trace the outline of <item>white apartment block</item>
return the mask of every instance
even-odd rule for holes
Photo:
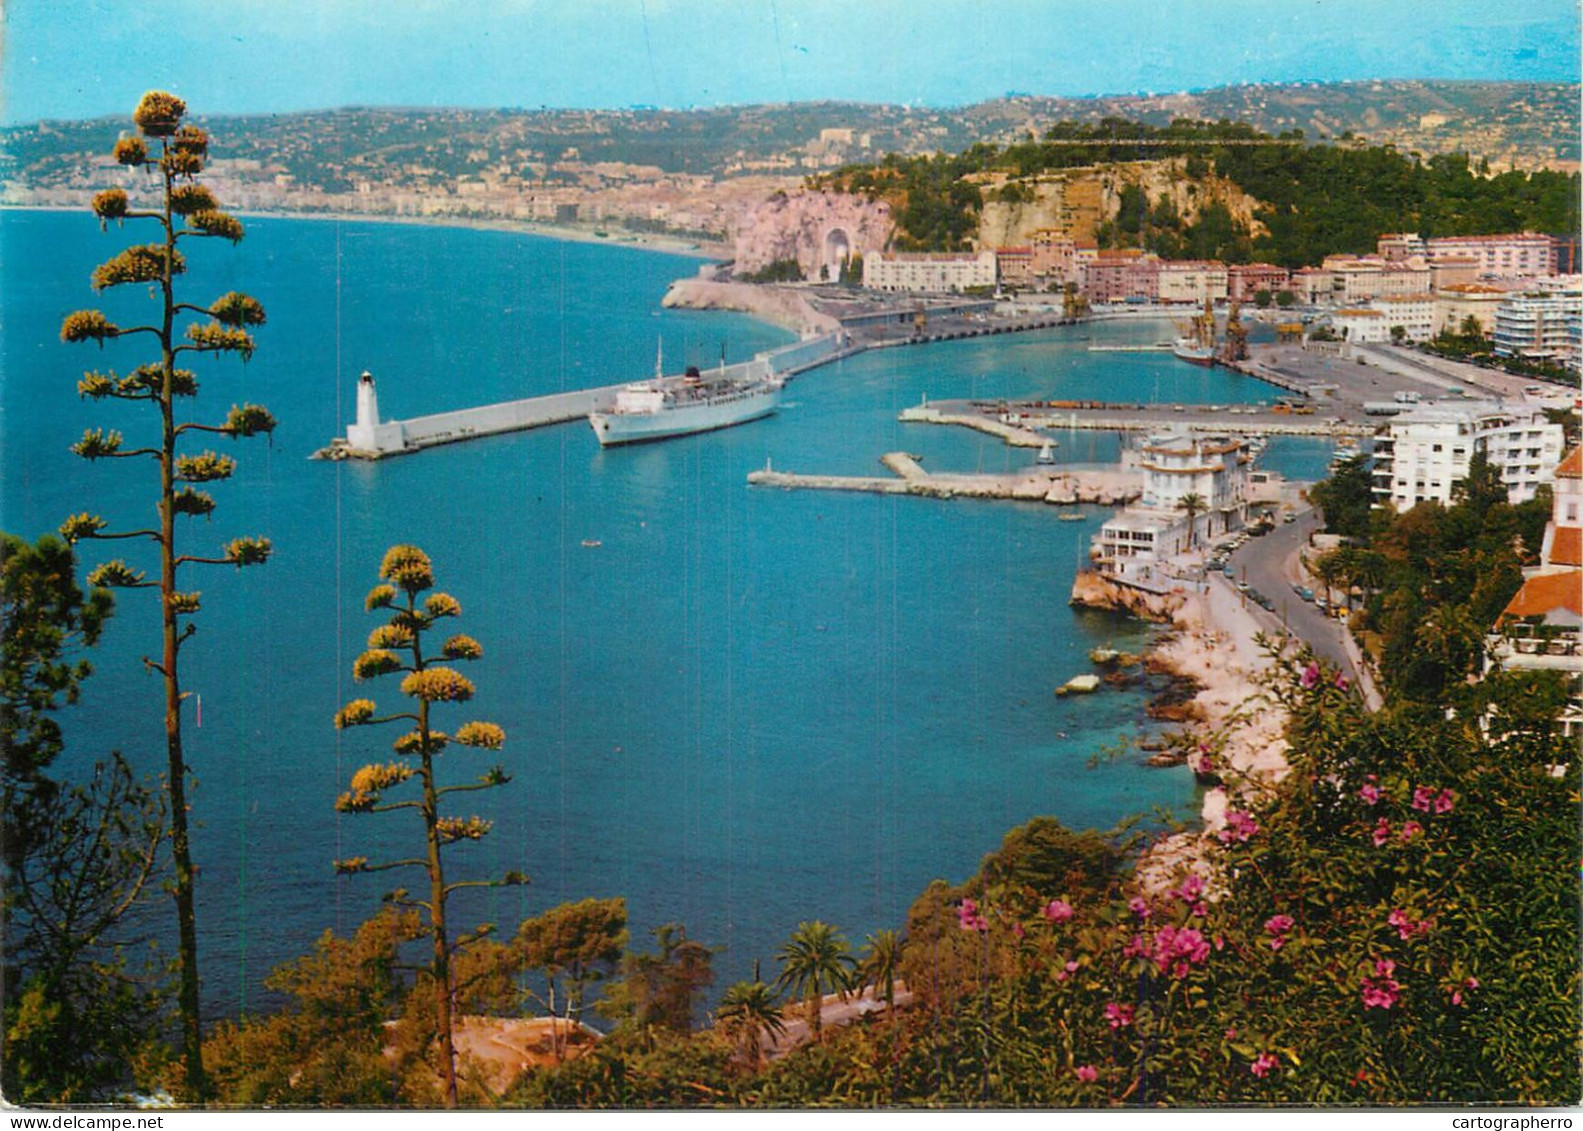
[[[1401,326],[1407,340],[1417,342],[1429,339],[1434,333],[1436,303],[1433,295],[1426,293],[1415,294],[1379,296],[1370,301],[1370,308],[1384,315],[1386,330],[1386,340],[1391,340],[1391,331],[1396,327]]]
[[[1433,262],[1444,256],[1476,256],[1479,261],[1479,274],[1492,277],[1516,277],[1549,275],[1555,272],[1555,248],[1551,237],[1541,234],[1526,232],[1508,235],[1439,237],[1427,240],[1428,255]]]
[[[1433,331],[1436,335],[1444,329],[1459,332],[1466,319],[1471,316],[1478,324],[1482,333],[1487,336],[1493,333],[1496,312],[1500,304],[1506,300],[1508,292],[1501,288],[1479,283],[1450,284],[1435,292],[1436,303]]]
[[[1383,311],[1372,308],[1355,307],[1336,310],[1327,315],[1331,328],[1337,336],[1347,341],[1357,343],[1375,343],[1389,341],[1389,324]]]
[[[1415,408],[1394,418],[1375,439],[1372,470],[1373,492],[1377,506],[1388,503],[1402,512],[1428,500],[1450,505],[1454,485],[1467,477],[1473,455],[1481,452],[1500,474],[1513,504],[1531,499],[1541,485],[1551,482],[1562,457],[1563,427],[1548,422],[1541,408],[1490,401],[1439,401]]]
[[[866,289],[897,292],[956,293],[975,287],[995,287],[997,279],[997,257],[992,249],[973,254],[899,253],[872,253],[864,257],[863,284]]]
[[[1583,360],[1576,351],[1580,337],[1580,324],[1583,320],[1583,291],[1543,294],[1512,294],[1496,308],[1493,331],[1494,352],[1499,355],[1563,364],[1576,370],[1583,366]]]
[[[1224,301],[1228,295],[1228,270],[1221,262],[1185,261],[1162,261],[1158,268],[1158,301],[1165,303],[1185,303],[1201,306],[1206,302]]]

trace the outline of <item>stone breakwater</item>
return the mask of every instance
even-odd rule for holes
[[[1038,448],[1051,441],[1049,437],[1026,427],[1004,423],[995,417],[969,413],[946,413],[930,406],[915,406],[904,410],[897,416],[900,421],[910,423],[924,423],[962,426],[998,437],[1010,446]]]
[[[776,471],[768,467],[749,473],[748,482],[753,485],[794,489],[819,489],[916,496],[942,499],[959,498],[1007,499],[1065,505],[1085,503],[1113,506],[1132,501],[1141,495],[1141,483],[1137,474],[1118,471],[1061,471],[1050,466],[998,475],[930,473],[924,470],[914,457],[900,451],[882,455],[881,462],[899,478],[804,474]]]

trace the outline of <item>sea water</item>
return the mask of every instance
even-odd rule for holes
[[[385,548],[403,541],[423,546],[486,656],[466,669],[479,691],[471,704],[436,710],[445,729],[477,717],[502,724],[509,740],[500,756],[454,747],[439,758],[448,781],[470,780],[498,759],[513,777],[502,789],[455,796],[445,808],[494,820],[491,836],[447,851],[451,879],[527,871],[531,886],[458,894],[451,919],[459,928],[490,920],[508,934],[522,918],[569,899],[626,896],[637,946],[670,920],[719,950],[717,990],[764,966],[800,920],[827,919],[853,940],[895,926],[930,879],[962,880],[1013,825],[1047,813],[1076,828],[1106,828],[1134,814],[1191,814],[1196,791],[1185,769],[1146,769],[1136,748],[1145,698],[1137,689],[1055,698],[1097,644],[1139,649],[1142,625],[1068,607],[1072,578],[1105,511],[1064,523],[1045,505],[750,488],[747,473],[763,466],[810,473],[879,474],[882,453],[906,449],[935,471],[1005,471],[1029,464],[1033,453],[957,429],[898,423],[897,412],[930,396],[1098,398],[1208,403],[1271,399],[1277,391],[1242,376],[1190,367],[1164,354],[1090,352],[1089,344],[1148,343],[1172,336],[1168,323],[1117,323],[871,352],[796,378],[778,415],[746,426],[650,445],[602,450],[582,422],[470,442],[374,463],[309,461],[351,418],[357,373],[374,372],[384,416],[400,417],[644,376],[662,341],[667,371],[744,359],[792,336],[739,315],[661,310],[666,284],[698,269],[697,259],[488,231],[258,219],[240,246],[189,240],[181,297],[204,302],[233,287],[256,295],[270,312],[252,361],[199,359],[193,419],[216,422],[231,404],[266,403],[281,420],[273,439],[206,444],[241,461],[212,519],[184,520],[183,553],[213,554],[239,534],[269,536],[276,552],[263,569],[192,568],[182,585],[204,592],[199,634],[183,650],[187,755],[199,783],[192,795],[205,999],[215,1014],[268,1004],[262,978],[329,930],[351,932],[398,882],[421,891],[421,875],[336,878],[332,859],[422,854],[414,814],[337,815],[333,801],[360,764],[390,758],[391,731],[333,729],[334,711],[354,696],[400,708],[394,679],[354,684],[350,666],[378,620],[362,608]],[[5,313],[0,335],[0,526],[31,539],[86,509],[125,529],[153,524],[154,465],[145,459],[85,463],[65,450],[88,427],[119,427],[133,446],[151,437],[148,407],[82,402],[73,391],[79,373],[149,360],[130,344],[63,346],[57,328],[66,312],[96,305],[127,326],[155,309],[141,286],[94,295],[91,267],[143,233],[100,230],[87,215],[0,213]],[[63,772],[119,749],[150,776],[164,771],[161,688],[141,660],[158,652],[157,612],[148,593],[126,592],[92,659],[97,670],[71,713]],[[1114,435],[1058,433],[1057,458],[1078,464],[1116,459]],[[122,542],[83,546],[84,565],[116,555],[156,571],[145,549]],[[1287,443],[1283,458],[1304,471],[1323,464],[1329,445]]]

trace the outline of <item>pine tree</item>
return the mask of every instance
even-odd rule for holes
[[[498,751],[506,740],[503,729],[491,722],[469,721],[449,736],[431,726],[431,711],[437,703],[462,703],[473,697],[474,685],[454,669],[435,663],[425,651],[425,636],[439,621],[460,616],[459,602],[439,591],[419,600],[435,584],[430,558],[415,546],[398,545],[387,551],[380,569],[381,582],[367,594],[366,609],[392,610],[389,621],[373,630],[366,649],[352,665],[355,680],[402,672],[401,692],[415,702],[415,710],[379,716],[371,699],[355,699],[335,716],[338,729],[400,721],[410,726],[393,744],[396,754],[418,759],[365,765],[352,776],[349,789],[335,801],[339,813],[371,813],[414,809],[423,821],[426,850],[424,856],[374,863],[360,855],[335,862],[337,872],[348,875],[406,868],[422,868],[430,886],[428,900],[411,899],[403,888],[391,893],[388,901],[427,913],[433,954],[428,970],[435,994],[436,1022],[446,1106],[456,1107],[457,1091],[454,1039],[452,953],[488,933],[488,926],[450,943],[445,910],[449,896],[460,888],[526,884],[526,876],[512,871],[497,879],[445,882],[444,851],[457,842],[482,840],[491,824],[474,815],[466,818],[441,815],[440,799],[455,793],[496,788],[511,780],[502,766],[493,766],[472,782],[439,786],[434,759],[451,743]],[[483,650],[475,639],[460,633],[449,636],[439,648],[436,659],[459,661],[480,659]],[[384,801],[383,794],[416,778],[421,794],[416,800]]]
[[[84,398],[143,402],[159,416],[159,437],[147,446],[126,449],[121,432],[90,428],[72,449],[85,459],[152,459],[159,468],[158,524],[155,528],[111,532],[102,518],[87,513],[73,516],[60,526],[65,539],[133,539],[150,541],[158,547],[159,579],[147,580],[144,572],[119,559],[102,563],[88,576],[91,586],[159,589],[162,611],[162,652],[159,661],[146,661],[163,679],[174,895],[178,929],[178,1001],[186,1092],[200,1103],[209,1093],[202,1064],[196,921],[187,793],[189,768],[183,750],[179,649],[195,633],[201,594],[178,586],[181,567],[202,564],[248,566],[265,562],[272,548],[266,538],[238,538],[214,558],[178,553],[176,521],[179,516],[207,516],[216,508],[213,497],[192,485],[230,478],[236,461],[208,450],[196,455],[178,455],[178,443],[189,433],[211,433],[236,438],[270,433],[276,419],[259,405],[233,406],[222,424],[176,423],[176,402],[197,396],[196,375],[177,366],[181,354],[237,354],[247,361],[256,346],[249,329],[266,321],[262,306],[250,296],[230,291],[206,307],[176,300],[175,279],[186,270],[179,243],[192,238],[242,239],[243,228],[196,179],[204,165],[209,141],[204,130],[182,123],[186,103],[167,92],[146,93],[132,115],[140,136],[120,138],[112,153],[119,164],[151,174],[159,195],[153,208],[134,208],[124,188],[98,192],[91,205],[101,223],[152,220],[162,229],[162,242],[132,246],[95,268],[91,282],[96,291],[133,283],[147,286],[159,304],[157,320],[144,326],[120,327],[96,309],[68,314],[60,335],[65,342],[106,341],[148,334],[158,342],[159,357],[126,374],[86,372],[77,387]]]

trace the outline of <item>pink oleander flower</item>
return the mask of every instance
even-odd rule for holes
[[[1129,909],[1140,918],[1146,920],[1151,917],[1152,911],[1147,902],[1141,897],[1135,897],[1129,901]]]
[[[1277,1057],[1269,1053],[1261,1053],[1250,1066],[1250,1070],[1256,1077],[1263,1078],[1270,1070],[1278,1067],[1279,1061]]]
[[[1225,827],[1217,835],[1222,844],[1244,843],[1259,831],[1259,825],[1251,815],[1237,810],[1227,812],[1225,819]]]
[[[1238,1031],[1235,1026],[1229,1026],[1224,1032],[1223,1036],[1225,1040],[1229,1041],[1236,1038]]]
[[[1148,954],[1149,950],[1148,942],[1145,936],[1141,934],[1135,934],[1123,949],[1123,957],[1133,957]]]
[[[1455,798],[1453,791],[1448,788],[1441,790],[1434,800],[1433,810],[1436,815],[1443,815],[1451,812],[1454,808]]]
[[[1346,691],[1349,686],[1349,681],[1346,675],[1338,673],[1335,682],[1336,688],[1342,691]]]
[[[1059,982],[1063,982],[1069,979],[1071,975],[1079,969],[1079,963],[1075,961],[1067,961],[1060,970],[1056,971],[1054,975],[1055,980]]]
[[[1204,889],[1204,880],[1196,874],[1189,874],[1180,886],[1173,894],[1184,903],[1192,903],[1198,900]]]
[[[1454,989],[1450,999],[1452,1004],[1459,1005],[1463,1004],[1463,991],[1477,989],[1480,985],[1477,978],[1470,976],[1464,982],[1461,986]]]
[[[1112,1002],[1105,1006],[1104,1014],[1113,1030],[1130,1026],[1133,1022],[1135,1015],[1134,1006]]]
[[[1392,835],[1391,826],[1385,818],[1380,817],[1372,833],[1373,844],[1377,847],[1385,845],[1390,839]]]
[[[1365,783],[1358,791],[1360,797],[1367,804],[1372,806],[1377,803],[1382,795],[1382,793],[1378,786],[1372,783]]]
[[[1403,843],[1410,842],[1414,837],[1423,832],[1423,828],[1417,821],[1409,820],[1403,824],[1399,834],[1399,838]]]
[[[1264,922],[1264,930],[1273,937],[1269,940],[1269,945],[1272,951],[1278,951],[1284,946],[1287,940],[1284,935],[1296,924],[1290,915],[1281,914],[1272,917]]]
[[[1097,1080],[1098,1073],[1095,1067],[1091,1065],[1083,1065],[1075,1068],[1074,1073],[1079,1080],[1086,1083],[1091,1083]]]
[[[1396,963],[1388,959],[1382,959],[1375,962],[1375,977],[1364,976],[1360,982],[1361,997],[1365,1008],[1378,1008],[1389,1010],[1400,1000],[1402,985],[1392,977]]]
[[[1201,901],[1194,904],[1191,910],[1191,916],[1202,918],[1207,917],[1208,913],[1207,904]]]
[[[1020,940],[1024,938],[1026,934],[1025,930],[1020,922],[1015,922],[1012,927],[1012,932],[1016,938]]]
[[[1431,811],[1435,796],[1435,790],[1428,786],[1418,786],[1414,791],[1411,806],[1414,810],[1426,813]]]
[[[1301,673],[1299,682],[1301,687],[1306,690],[1315,687],[1319,680],[1320,674],[1320,669],[1317,662],[1310,662]]]
[[[989,925],[987,921],[979,915],[976,902],[970,898],[964,898],[958,909],[959,928],[965,931],[981,932],[987,932]]]
[[[1050,901],[1043,910],[1043,916],[1052,923],[1061,923],[1070,920],[1074,914],[1074,908],[1064,900],[1056,899]]]

